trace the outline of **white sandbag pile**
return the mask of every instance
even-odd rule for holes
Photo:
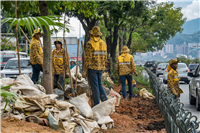
[[[63,101],[59,101],[56,99],[57,95],[53,94],[47,95],[45,89],[40,85],[34,85],[30,78],[25,75],[19,75],[14,82],[8,78],[5,85],[7,85],[11,83],[15,85],[10,87],[10,91],[15,92],[21,95],[26,102],[16,102],[11,104],[13,111],[8,106],[2,118],[6,118],[10,116],[15,117],[22,120],[25,120],[26,116],[35,116],[35,119],[43,118],[47,120],[51,128],[59,130],[67,133],[71,133],[76,129],[79,129],[75,127],[81,126],[84,133],[93,133],[98,132],[100,128],[105,129],[114,127],[114,121],[108,116],[115,111],[115,106],[116,98],[112,98],[99,104],[91,109],[88,103],[88,98],[85,93],[74,98],[69,101],[71,102]],[[2,101],[1,106],[1,114],[5,103],[5,101]],[[8,79],[10,82],[7,84]]]

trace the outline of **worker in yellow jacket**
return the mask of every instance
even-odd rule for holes
[[[132,79],[133,71],[137,77],[138,74],[139,73],[137,73],[134,61],[133,56],[129,54],[130,51],[127,46],[124,46],[122,49],[121,54],[118,58],[117,63],[117,75],[121,76],[120,77],[122,87],[122,91],[123,99],[126,99],[127,95],[126,88],[126,78],[128,82],[129,94],[129,100],[131,100],[133,96],[132,92],[133,90]]]
[[[56,39],[56,41],[54,43],[56,47],[53,51],[52,54],[52,59],[54,74],[54,88],[58,88],[58,89],[62,90],[64,83],[63,77],[64,75],[64,68],[66,71],[65,76],[68,77],[69,60],[66,54],[64,49],[62,47],[62,39]],[[64,62],[65,64],[67,66],[64,66]]]
[[[39,75],[41,70],[42,72],[43,70],[43,53],[42,48],[40,44],[40,37],[42,33],[41,33],[40,29],[35,29],[33,35],[32,34],[32,39],[30,45],[30,62],[32,67],[32,71],[33,71],[31,80],[35,83],[39,82],[38,81]]]
[[[168,88],[170,88],[172,92],[175,96],[177,98],[179,98],[181,93],[183,93],[183,91],[178,87],[180,86],[179,83],[180,78],[178,78],[178,70],[177,72],[178,67],[178,63],[179,61],[175,59],[171,59],[173,60],[169,63],[168,68],[169,74],[168,72],[167,78],[168,84]]]
[[[82,75],[83,78],[86,78],[86,73],[88,73],[88,77],[89,83],[91,87],[92,92],[92,96],[91,97],[93,106],[94,106],[100,103],[100,100],[103,101],[107,100],[107,97],[105,91],[102,86],[102,75],[103,71],[105,68],[105,63],[107,56],[107,47],[106,43],[99,37],[103,34],[100,32],[100,28],[98,26],[94,26],[91,31],[89,31],[90,36],[90,40],[87,42],[85,52],[86,50],[86,54],[84,68]]]

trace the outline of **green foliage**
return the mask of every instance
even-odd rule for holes
[[[16,43],[11,42],[10,39],[5,38],[7,37],[2,37],[2,35],[0,40],[1,46],[1,51],[6,50],[15,50],[16,48]]]
[[[111,73],[110,76],[115,84],[119,82],[119,77],[116,73],[116,69],[111,69]]]
[[[8,104],[11,109],[12,109],[10,105],[12,101],[13,102],[16,102],[18,104],[23,101],[23,102],[27,102],[18,94],[13,92],[8,91],[7,89],[11,87],[13,85],[8,85],[10,86],[1,87],[1,91],[0,92],[1,96],[6,102],[5,106],[4,107],[4,111],[3,109],[2,115],[3,115]]]
[[[199,64],[199,58],[196,58],[192,60],[187,58],[183,56],[179,57],[177,57],[177,61],[178,60],[183,63],[184,63],[188,66],[190,64],[195,64],[197,61]],[[168,62],[169,63],[171,60],[168,61]]]
[[[137,82],[135,83],[139,83],[141,85],[148,86],[146,87],[150,88],[150,83],[148,82],[148,78],[143,78],[142,72],[144,69],[144,67],[142,67],[136,66],[137,72],[138,72],[138,76],[133,75],[133,79]]]
[[[69,80],[70,82],[69,78],[66,78],[65,80],[65,84],[69,84]]]
[[[53,26],[54,30],[56,25],[57,26],[61,28],[65,27],[64,26],[64,24],[59,22],[56,22],[58,16],[42,16],[38,17],[32,17],[16,18],[5,18],[1,20],[1,26],[5,23],[10,23],[10,27],[7,33],[9,33],[13,26],[14,28],[15,24],[18,24],[18,27],[17,25],[19,35],[21,36],[22,33],[21,32],[20,27],[25,27],[28,31],[30,36],[31,34],[32,36],[34,29],[36,29],[40,28],[42,32],[43,31],[43,27],[42,27],[43,25],[46,29],[49,36],[50,36],[50,26]],[[69,33],[69,30],[66,26],[66,28]]]
[[[107,80],[103,80],[102,83],[104,85],[110,89],[114,88]]]

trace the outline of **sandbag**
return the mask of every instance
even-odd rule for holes
[[[58,129],[58,119],[57,121],[49,111],[49,113],[47,118],[49,126],[49,127],[53,129]]]
[[[119,93],[118,93],[112,89],[106,88],[108,87],[103,87],[107,95],[107,98],[110,99],[114,97],[116,98],[116,101],[115,106],[119,106],[120,104],[121,97]]]
[[[83,78],[81,73],[79,71],[79,66],[78,69],[78,76],[77,81],[78,83],[82,83],[85,82],[85,78]],[[70,70],[73,81],[77,80],[76,79],[76,66],[75,66]]]
[[[29,96],[38,95],[43,95],[47,92],[46,91],[41,85],[34,85],[31,79],[26,75],[20,75],[20,77],[19,75],[15,81],[14,80],[14,85],[10,87],[10,91],[13,92],[17,93],[21,95]]]
[[[140,93],[140,97],[145,98],[151,99],[155,99],[155,96],[154,96],[144,88],[142,90],[141,88],[139,95]]]
[[[92,108],[93,116],[93,117],[97,122],[101,117],[108,116],[113,113],[115,112],[115,106],[116,98],[111,98],[113,99],[109,99],[97,105]]]
[[[0,79],[0,86],[2,87],[14,84],[14,82],[15,80],[11,78],[4,78]]]
[[[76,97],[71,100],[69,100],[70,103],[74,105],[75,105],[76,108],[80,111],[81,115],[82,115],[87,118],[91,118],[92,120],[93,116],[92,110],[91,108],[89,104],[88,105],[88,100],[89,100],[87,96],[86,97],[86,93],[85,93],[83,94],[82,94]]]

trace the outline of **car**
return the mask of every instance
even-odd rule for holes
[[[190,76],[191,78],[189,85],[189,103],[192,105],[196,105],[197,112],[198,111],[200,111],[200,65],[198,65],[196,70],[194,71],[189,72],[188,74],[189,78]]]
[[[9,59],[3,70],[1,72],[1,77],[4,78],[12,78],[16,79],[19,74],[18,59],[19,58],[12,58],[10,59]],[[30,58],[21,58],[20,60],[21,72],[22,76],[23,74],[27,74],[31,79],[32,75],[32,69],[31,64],[29,67],[28,64],[29,60],[30,62]]]
[[[168,65],[168,63],[161,63],[159,64],[158,65],[158,66],[156,70],[156,74],[158,78],[160,76],[158,75],[163,75],[163,74],[165,70]]]
[[[178,70],[177,68],[178,73],[178,77],[182,78],[180,80],[180,81],[184,81],[185,83],[189,84],[190,80],[190,79],[187,75],[187,74],[189,71],[189,70],[186,64],[184,63],[178,63]],[[167,71],[168,66],[168,64],[163,74],[163,83],[166,84],[167,84],[167,79],[168,69]]]
[[[193,71],[197,68],[198,64],[189,64],[188,68],[189,68],[190,71]]]
[[[148,68],[154,73],[156,73],[156,71],[157,65],[155,61],[147,61],[144,66]]]

